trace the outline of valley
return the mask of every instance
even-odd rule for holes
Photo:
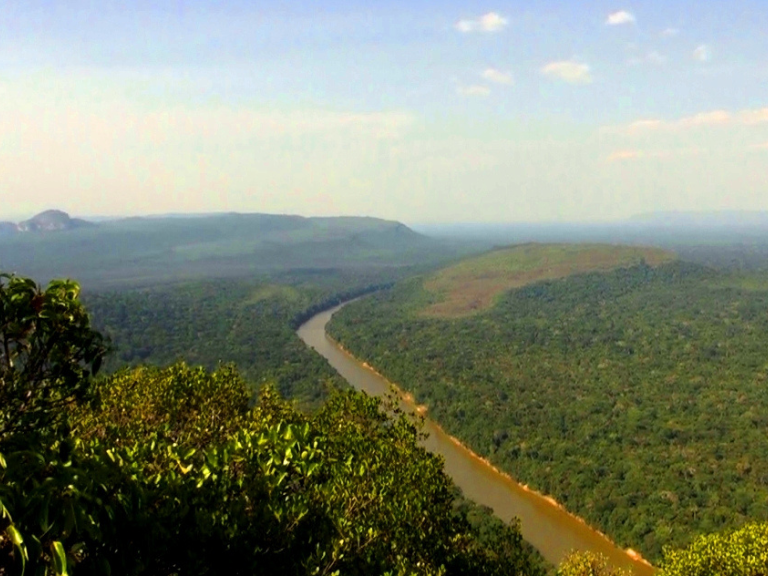
[[[355,355],[404,388],[440,425],[515,479],[551,496],[626,547],[636,548],[656,563],[664,546],[682,546],[693,535],[768,517],[766,442],[762,415],[768,411],[763,343],[768,339],[768,295],[758,273],[747,290],[748,277],[678,261],[664,255],[656,267],[643,262],[527,284],[498,296],[495,305],[468,315],[439,317],[433,311],[451,297],[434,288],[457,270],[473,270],[472,282],[493,281],[501,258],[518,261],[520,249],[541,256],[529,266],[540,269],[553,249],[547,245],[497,251],[432,274],[400,282],[394,288],[351,304],[335,315],[328,332]],[[487,271],[482,264],[495,262]]]
[[[455,438],[449,435],[435,422],[426,417],[423,424],[426,435],[421,444],[428,450],[442,457],[446,472],[467,497],[479,504],[490,507],[496,516],[509,523],[519,522],[522,535],[530,543],[553,565],[558,565],[574,550],[590,550],[605,555],[614,566],[627,569],[639,576],[653,574],[652,567],[633,551],[622,550],[602,534],[586,525],[583,520],[570,514],[554,501],[518,483],[464,446]],[[385,397],[394,393],[401,398],[400,405],[406,413],[419,414],[422,407],[414,403],[412,398],[365,364],[360,362],[327,336],[326,328],[334,313],[342,309],[343,305],[321,313],[309,320],[298,329],[298,334],[305,343],[324,357],[335,370],[353,387],[373,396]]]
[[[764,413],[768,413],[762,343],[768,339],[768,277],[761,266],[712,266],[687,260],[666,248],[592,243],[527,243],[483,250],[483,243],[422,237],[397,224],[344,219],[308,224],[299,218],[254,215],[164,219],[136,224],[166,252],[160,262],[136,236],[123,244],[127,260],[81,260],[78,255],[97,256],[96,245],[110,242],[122,224],[15,233],[0,248],[41,246],[40,259],[22,250],[13,254],[21,270],[39,270],[41,281],[61,268],[86,272],[82,300],[110,345],[103,369],[108,381],[152,381],[154,370],[236,370],[247,383],[248,394],[271,388],[303,414],[319,414],[351,387],[379,397],[397,382],[402,410],[426,417],[418,437],[420,446],[442,457],[442,469],[457,491],[453,506],[472,520],[478,546],[503,547],[505,562],[544,571],[531,545],[552,565],[567,561],[571,549],[603,554],[613,566],[648,575],[654,565],[669,569],[663,550],[682,549],[698,536],[768,520],[767,466]],[[716,259],[739,247],[699,247],[701,255]],[[216,252],[216,244],[237,255],[233,269]],[[197,246],[199,260],[173,257]],[[270,245],[276,260],[264,259],[263,245]],[[506,543],[491,536],[505,530]],[[194,229],[214,231],[195,237]],[[240,233],[243,245],[232,244]]]

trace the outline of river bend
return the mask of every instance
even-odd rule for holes
[[[504,521],[510,521],[516,517],[520,519],[523,537],[541,552],[548,561],[557,564],[572,550],[590,550],[604,554],[615,566],[630,569],[638,576],[650,576],[654,569],[645,562],[636,559],[578,518],[568,513],[552,500],[526,488],[481,459],[446,433],[435,423],[427,418],[424,424],[429,437],[423,442],[426,449],[443,457],[447,473],[469,498],[480,504],[488,506]],[[346,352],[326,335],[326,326],[334,313],[341,308],[343,304],[311,318],[298,329],[298,335],[307,344],[328,360],[332,367],[355,388],[371,395],[381,396],[392,391],[392,385],[384,378]],[[412,413],[418,407],[404,398],[404,408]]]

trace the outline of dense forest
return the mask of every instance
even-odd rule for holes
[[[504,524],[460,496],[443,472],[441,460],[418,446],[420,431],[411,419],[379,401],[351,391],[333,391],[320,408],[306,414],[282,399],[272,386],[263,387],[253,407],[253,391],[233,367],[223,367],[214,372],[180,363],[165,368],[143,367],[121,370],[109,377],[96,377],[109,346],[101,334],[93,329],[74,282],[54,282],[44,291],[27,279],[0,277],[0,522],[0,574],[218,574],[416,574],[543,575],[538,557],[523,543],[517,526]]]
[[[0,277],[0,574],[210,574],[215,573],[334,574],[542,574],[551,570],[521,537],[519,526],[503,524],[488,510],[464,499],[443,472],[441,459],[423,451],[419,425],[390,405],[349,390],[327,364],[299,341],[294,328],[314,313],[355,296],[375,292],[345,308],[334,320],[335,335],[427,402],[437,420],[496,463],[547,492],[623,541],[654,551],[663,543],[690,544],[687,549],[666,549],[660,575],[763,575],[768,565],[768,524],[745,523],[763,518],[765,468],[761,385],[767,365],[758,358],[768,299],[768,282],[758,275],[734,276],[661,258],[654,269],[629,250],[616,259],[630,267],[537,283],[496,295],[493,307],[451,320],[426,313],[442,296],[426,289],[418,269],[293,270],[247,279],[184,282],[141,289],[86,293],[81,303],[78,284],[61,280],[44,289],[23,277]],[[619,575],[604,559],[588,552],[575,554],[557,568],[558,576]],[[740,528],[715,535],[695,536],[727,526]],[[565,258],[572,248],[558,247],[552,249]],[[741,381],[752,370],[752,387]]]
[[[282,395],[306,405],[315,405],[326,396],[330,387],[339,387],[345,384],[322,358],[307,348],[295,334],[295,327],[314,312],[355,296],[389,285],[394,279],[404,276],[405,270],[368,271],[304,270],[250,279],[233,279],[187,282],[142,289],[86,293],[84,299],[92,315],[95,326],[110,338],[113,352],[105,361],[105,369],[109,372],[128,366],[148,365],[163,366],[179,361],[214,369],[221,363],[234,363],[246,379],[258,386],[265,382],[273,383]]]
[[[699,534],[768,519],[768,419],[768,366],[764,352],[768,334],[768,284],[764,276],[726,274],[699,265],[673,262],[655,268],[643,263],[606,272],[587,273],[527,285],[502,294],[489,309],[459,318],[440,318],[427,313],[442,297],[427,289],[433,277],[411,279],[348,306],[335,315],[329,330],[343,345],[411,393],[450,432],[520,480],[550,495],[625,546],[632,546],[657,562],[665,545],[682,546]]]

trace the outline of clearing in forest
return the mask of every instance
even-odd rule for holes
[[[471,258],[439,271],[426,279],[423,286],[438,297],[438,301],[424,310],[422,314],[433,317],[458,317],[473,314],[492,306],[497,296],[506,291],[539,281],[556,279],[579,273],[608,270],[637,264],[644,260],[649,266],[656,266],[675,260],[676,256],[671,252],[655,248],[592,244],[525,244],[507,248],[498,249],[478,257]]]

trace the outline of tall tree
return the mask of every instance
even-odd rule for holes
[[[19,432],[44,429],[55,423],[61,414],[60,407],[84,396],[88,391],[92,376],[97,373],[108,347],[104,338],[91,328],[89,316],[78,299],[80,288],[76,282],[63,280],[52,281],[45,290],[32,280],[0,273],[0,445]]]

